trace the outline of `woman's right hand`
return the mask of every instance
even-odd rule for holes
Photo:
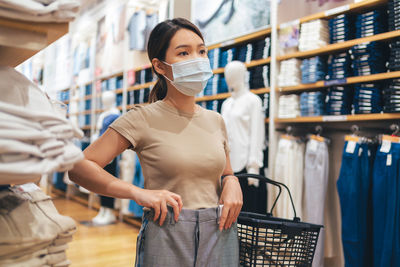
[[[166,190],[154,190],[142,189],[140,188],[137,193],[134,200],[140,205],[154,210],[154,221],[160,218],[159,222],[160,226],[163,225],[168,211],[167,206],[168,205],[172,207],[174,212],[174,218],[177,223],[179,216],[179,214],[183,206],[181,198],[179,195]]]

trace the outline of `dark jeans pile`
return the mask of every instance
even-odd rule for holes
[[[383,108],[384,112],[393,113],[400,112],[400,79],[393,79],[383,90],[383,96],[384,106]]]
[[[351,63],[352,65],[351,58],[349,52],[343,52],[335,55],[331,55],[328,60],[328,79],[330,80],[343,79],[349,77],[351,77],[353,72],[352,73]]]
[[[354,102],[353,100],[354,110],[355,114],[361,114],[380,113],[382,110],[382,84],[378,83],[365,83],[361,84],[355,84]]]
[[[355,18],[353,15],[349,14],[342,14],[330,20],[329,20],[330,42],[331,44],[336,43],[343,42],[349,40],[354,39],[355,27]]]
[[[387,30],[387,13],[386,9],[378,9],[363,14],[357,15],[356,20],[356,38],[360,38],[374,35],[388,31]]]
[[[316,92],[303,92],[300,96],[300,110],[301,116],[320,116],[325,115],[325,100],[326,96],[324,92],[318,91]]]
[[[365,43],[353,46],[351,51],[353,58],[353,64],[352,62],[353,72],[354,76],[361,76],[387,72],[385,71],[388,69],[386,68],[387,56],[387,45],[383,43],[375,42],[371,42],[369,43]]]
[[[249,85],[250,89],[258,89],[262,88],[269,87],[269,66],[267,65],[262,65],[264,66],[259,66],[249,69]]]
[[[354,91],[354,90],[353,86],[350,85],[346,86],[334,86],[329,88],[328,90],[326,108],[326,114],[329,115],[340,115],[351,114]]]

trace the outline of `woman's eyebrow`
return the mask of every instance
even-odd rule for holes
[[[190,47],[190,45],[184,44],[180,45],[179,44],[176,48],[175,46],[175,49],[184,48]],[[199,45],[198,43],[198,47],[205,46],[205,44],[204,43],[200,43]]]

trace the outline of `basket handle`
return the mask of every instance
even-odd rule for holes
[[[300,221],[300,218],[298,218],[291,193],[289,189],[285,184],[275,181],[263,176],[256,174],[238,174],[234,176],[238,177],[239,179],[250,178],[254,178],[266,183],[268,183],[278,187],[279,188],[279,192],[271,208],[270,213],[271,215],[281,194],[282,188],[281,189],[282,186],[288,191],[291,203],[294,213],[294,221]]]

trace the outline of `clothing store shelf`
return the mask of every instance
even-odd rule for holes
[[[67,105],[70,103],[70,100],[66,100],[64,101],[60,101],[63,103]]]
[[[281,87],[278,91],[288,93],[291,92],[299,92],[313,90],[315,89],[329,87],[339,85],[346,85],[358,83],[372,82],[396,78],[400,78],[400,71],[389,72],[362,76],[349,77],[344,80],[324,81],[319,81],[315,83],[309,84],[302,84],[295,86],[285,87]]]
[[[151,64],[147,64],[133,69],[131,69],[135,72],[151,68]]]
[[[346,13],[359,13],[367,10],[373,8],[386,4],[389,1],[385,0],[364,0],[362,1],[357,2],[359,3],[354,3],[338,7],[333,9],[303,17],[303,18],[299,19],[299,23],[302,23],[318,19],[329,19],[335,16]]]
[[[86,125],[80,128],[83,130],[90,130],[91,129],[91,125]]]
[[[256,60],[246,63],[245,64],[247,68],[249,68],[261,65],[267,64],[271,62],[271,58],[269,57],[265,59],[260,59]],[[223,68],[218,68],[213,70],[214,75],[215,74],[218,74],[223,73],[225,68],[221,67]]]
[[[115,92],[115,94],[119,94],[123,93],[123,88],[119,89],[117,89],[113,92]]]
[[[92,84],[93,81],[90,81],[83,83],[79,85],[76,85],[75,88],[77,89],[81,87],[85,87]]]
[[[69,29],[69,23],[38,23],[29,21],[21,21],[4,18],[0,18],[0,30],[1,34],[0,39],[0,65],[15,67],[34,55],[67,33]]]
[[[96,113],[94,114],[101,113],[105,110],[103,109],[97,109],[93,112]]]
[[[135,85],[127,88],[128,93],[130,91],[131,91],[143,89],[148,88],[155,85],[156,82],[152,81],[154,82],[150,82],[142,84]]]
[[[311,123],[334,122],[346,122],[369,121],[373,121],[396,120],[400,120],[400,113],[376,113],[374,114],[367,114],[345,115],[331,115],[323,116],[307,117],[285,118],[276,118],[274,123]]]
[[[121,111],[122,111],[123,107],[121,106],[117,106],[116,108]]]
[[[252,40],[258,39],[264,36],[271,34],[271,27],[264,29],[256,32],[245,35],[232,39],[222,42],[214,44],[207,46],[208,50],[212,50],[212,49],[230,46],[249,41],[254,41]]]
[[[265,120],[265,124],[266,122],[268,124],[270,121],[269,117],[268,119],[267,117]]]
[[[84,96],[83,100],[87,100],[93,98],[93,95],[88,95]]]
[[[101,80],[101,81],[110,79],[115,77],[122,76],[123,76],[124,73],[121,71],[111,74],[107,75],[103,75],[97,78],[96,80]]]
[[[334,52],[338,52],[343,50],[347,50],[355,45],[369,42],[378,41],[383,41],[392,39],[400,36],[400,30],[395,30],[397,31],[392,31],[375,35],[347,41],[339,43],[330,44],[318,49],[313,50],[296,52],[281,56],[277,56],[277,61],[281,61],[293,58],[307,58],[315,56],[327,54],[331,54]]]
[[[207,101],[217,100],[229,98],[231,95],[231,93],[222,93],[220,94],[212,95],[208,96],[198,97],[196,98],[196,102]],[[268,93],[270,92],[270,88],[262,88],[258,89],[255,89],[249,90],[255,94],[263,94]]]

